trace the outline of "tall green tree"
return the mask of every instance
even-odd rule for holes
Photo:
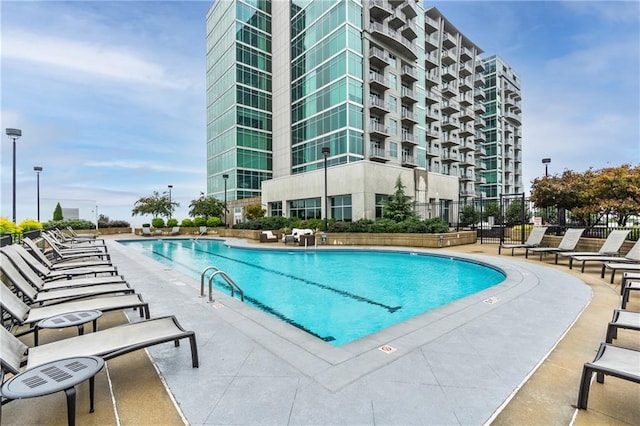
[[[53,213],[53,221],[62,221],[63,219],[63,215],[62,208],[59,202],[56,205],[56,206]]]
[[[200,198],[192,200],[189,206],[189,216],[194,217],[203,217],[208,219],[210,217],[222,217],[224,210],[224,202],[221,201],[212,196],[206,196],[206,198],[203,194]]]
[[[396,222],[401,222],[413,218],[417,218],[417,215],[414,210],[414,203],[411,197],[405,194],[405,188],[399,175],[395,184],[395,192],[389,196],[389,197],[384,203],[384,218],[393,220]]]
[[[165,217],[169,218],[174,207],[179,206],[179,203],[169,201],[168,194],[161,194],[156,191],[154,191],[152,195],[147,197],[142,197],[136,201],[132,210],[132,216],[141,215],[151,215],[154,219],[160,217]]]

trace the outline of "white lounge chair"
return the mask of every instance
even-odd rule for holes
[[[549,227],[534,227],[531,231],[525,243],[515,244],[499,244],[499,254],[501,254],[501,249],[511,249],[511,254],[513,257],[515,248],[531,248],[539,246],[548,228]]]
[[[570,260],[569,266],[572,267],[572,261],[577,261],[582,262],[581,272],[584,272],[585,263],[590,261],[607,262],[622,263],[629,264],[640,263],[640,240],[638,240],[632,247],[626,255],[622,257],[607,255],[581,255],[573,256]],[[602,278],[604,278],[605,265],[603,264],[601,275]]]
[[[83,257],[78,258],[72,257],[61,259],[50,260],[45,254],[37,245],[34,241],[27,237],[23,239],[23,243],[29,248],[30,252],[34,257],[48,268],[52,270],[74,269],[81,267],[83,268],[99,266],[113,266],[109,260],[99,259],[94,259]]]
[[[142,230],[142,235],[151,237],[152,236],[158,236],[162,234],[162,232],[161,230],[157,230],[151,231],[152,230],[148,227],[143,227]]]
[[[569,268],[572,269],[573,259],[578,256],[582,257],[582,258],[590,256],[616,256],[619,252],[621,247],[629,233],[631,230],[613,230],[607,237],[605,241],[598,251],[594,252],[561,252],[557,255],[564,257],[569,257]]]
[[[268,231],[262,231],[260,235],[260,241],[263,242],[275,242],[279,241],[277,236],[273,234],[271,230],[266,230]]]
[[[525,257],[528,257],[528,253],[531,251],[533,253],[540,253],[540,260],[542,260],[542,256],[547,253],[551,253],[555,254],[555,262],[557,265],[558,257],[558,253],[566,251],[573,251],[578,243],[580,238],[584,231],[584,228],[569,228],[565,233],[561,241],[557,247],[540,247],[526,248]]]

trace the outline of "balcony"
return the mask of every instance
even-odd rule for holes
[[[433,34],[429,35],[425,35],[425,50],[426,52],[430,52],[438,49],[439,48],[439,44],[438,40],[437,35]]]
[[[444,134],[441,143],[442,147],[447,148],[453,147],[459,145],[459,140],[456,135],[448,134]]]
[[[456,82],[452,81],[447,83],[443,83],[441,87],[441,91],[442,95],[443,95],[450,98],[455,97],[458,95],[457,86]]]
[[[477,115],[481,115],[485,113],[486,112],[486,108],[484,104],[485,103],[480,102],[475,105],[475,114]]]
[[[400,30],[402,35],[409,40],[413,41],[417,38],[418,34],[415,24],[415,23],[411,21],[407,21],[407,22]]]
[[[461,155],[461,159],[460,164],[463,168],[475,167],[475,160],[474,155],[471,154],[467,155]]]
[[[416,115],[412,112],[407,109],[403,109],[401,113],[401,118],[402,122],[409,122],[415,124],[419,123],[418,122]]]
[[[402,102],[410,104],[413,104],[417,102],[417,96],[415,92],[411,89],[407,87],[403,86],[401,89],[401,94]]]
[[[474,86],[477,88],[486,86],[485,85],[485,79],[484,75],[480,74],[476,74],[476,79],[475,77]]]
[[[426,133],[427,140],[434,140],[439,138],[440,136],[440,131],[432,128],[427,128]]]
[[[437,54],[433,53],[429,53],[425,54],[425,68],[428,70],[439,67],[439,60]]]
[[[371,122],[369,125],[369,131],[372,136],[385,137],[389,136],[388,130],[389,129],[382,124],[383,123],[375,122]]]
[[[483,73],[485,70],[485,66],[483,61],[481,57],[478,56],[476,59],[475,64],[475,69],[476,73]]]
[[[461,77],[465,77],[472,76],[473,74],[473,70],[469,62],[466,62],[459,65],[459,74]]]
[[[414,82],[418,80],[418,74],[416,68],[413,67],[408,65],[403,65],[401,68],[401,78],[404,80]]]
[[[472,90],[473,90],[473,82],[471,78],[470,77],[466,77],[459,80],[459,90],[462,92],[466,92]]]
[[[401,165],[404,167],[414,168],[418,166],[418,164],[414,156],[412,155],[407,154],[403,154],[402,156],[402,160]]]
[[[438,121],[440,118],[440,111],[434,108],[427,108],[426,113],[426,121],[429,122]]]
[[[415,43],[403,36],[398,32],[381,24],[373,21],[369,26],[369,31],[375,36],[380,36],[394,49],[402,53],[413,60],[417,59]]]
[[[401,27],[405,25],[406,21],[406,18],[403,13],[402,13],[397,9],[395,9],[390,17],[388,18],[387,22],[390,28],[397,30]]]
[[[409,18],[415,18],[417,15],[417,13],[414,2],[410,1],[404,1],[400,6],[403,13]]]
[[[476,116],[475,120],[474,121],[474,127],[477,129],[481,129],[485,127],[486,126],[486,122],[483,117]]]
[[[456,55],[457,53],[455,49],[450,49],[448,50],[443,50],[441,54],[441,61],[443,65],[448,66],[455,64],[457,61]]]
[[[471,50],[467,47],[466,46],[462,46],[460,49],[460,57],[461,61],[468,61],[472,59],[473,58],[473,54]]]
[[[446,114],[450,115],[459,112],[459,105],[454,101],[450,100],[446,100],[442,102],[441,107],[441,111]]]
[[[476,176],[475,184],[486,184],[487,182],[486,178],[481,176]]]
[[[447,164],[455,163],[459,162],[459,157],[457,153],[447,151],[442,153],[441,160],[444,163],[449,163]]]
[[[509,121],[517,126],[519,126],[522,124],[521,123],[519,115],[509,111],[505,113],[505,118]]]
[[[472,105],[473,103],[473,97],[469,92],[460,93],[460,94],[458,98],[458,101],[461,107],[468,107]]]
[[[425,74],[428,86],[431,87],[438,85],[440,83],[439,72],[438,74],[438,69],[432,69],[432,70],[426,73]]]
[[[460,112],[458,117],[461,122],[464,122],[473,121],[475,117],[474,113],[468,108],[462,108],[461,107]],[[472,126],[469,127],[472,129]]]
[[[480,143],[486,142],[486,137],[483,131],[476,131],[475,134],[475,142]]]
[[[462,137],[467,137],[474,136],[475,129],[474,129],[473,125],[467,123],[460,125],[459,136]]]
[[[370,96],[368,105],[371,111],[377,114],[383,115],[390,112],[389,106],[387,102],[380,98],[375,96]]]
[[[389,58],[388,53],[381,49],[376,47],[371,47],[369,50],[370,63],[377,67],[383,68],[389,65]]]
[[[371,88],[378,91],[383,92],[389,89],[389,85],[388,80],[381,74],[373,71],[369,73],[369,82]]]
[[[463,190],[460,192],[460,196],[464,198],[476,198],[477,196],[476,192],[472,190]]]
[[[462,152],[475,152],[475,144],[469,139],[465,138],[462,142],[459,147],[459,151]]]
[[[382,163],[389,161],[389,158],[387,154],[383,149],[376,147],[371,147],[370,150],[369,156],[369,160],[379,162],[384,162]]]
[[[455,130],[459,129],[459,124],[456,118],[454,117],[449,116],[445,116],[442,120],[441,125],[442,130],[449,132]]]
[[[439,27],[438,22],[434,19],[428,16],[425,16],[425,29],[427,32],[431,32],[438,31]]]
[[[429,158],[438,157],[440,156],[440,152],[439,148],[429,147],[427,147],[426,150],[426,156]]]
[[[486,149],[479,144],[480,143],[476,143],[475,155],[477,158],[481,157],[485,157],[487,154]]]
[[[442,34],[442,42],[443,48],[448,49],[450,49],[456,47],[457,43],[457,42],[454,36],[446,32]]]
[[[447,67],[442,67],[441,70],[441,76],[442,80],[446,82],[450,82],[456,80],[457,78],[456,72],[454,66],[449,66]]]
[[[371,0],[368,2],[369,6],[370,16],[377,20],[381,21],[391,15],[392,9],[388,2],[384,0]]]
[[[486,170],[487,168],[485,162],[481,160],[476,160],[475,164],[475,168],[478,170]]]
[[[425,92],[426,97],[425,95],[426,104],[429,105],[436,103],[440,101],[440,96],[434,92],[430,90],[429,90]]]
[[[462,173],[460,176],[460,181],[463,182],[473,182],[475,181],[475,177],[470,173]]]
[[[474,99],[480,101],[481,101],[485,100],[486,96],[483,88],[478,88],[474,89]]]
[[[417,139],[414,134],[408,131],[403,130],[402,132],[401,139],[401,143],[404,145],[416,146],[418,143]]]

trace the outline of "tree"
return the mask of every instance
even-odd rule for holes
[[[523,201],[520,199],[511,201],[508,205],[505,212],[506,224],[508,226],[513,226],[519,224],[525,224],[528,223],[531,217],[531,213],[527,206],[523,206]],[[522,213],[524,207],[525,218],[524,216],[524,223],[522,222],[523,220]]]
[[[252,220],[264,217],[266,214],[266,210],[260,205],[250,205],[245,207],[245,215],[248,220]]]
[[[170,202],[167,195],[161,195],[155,190],[152,195],[147,197],[142,197],[136,201],[132,210],[132,216],[141,215],[152,215],[154,219],[163,216],[169,217],[173,206],[179,206],[179,204],[174,202]]]
[[[476,210],[474,206],[471,204],[463,207],[460,213],[460,225],[465,226],[470,226],[476,224],[480,219],[480,214],[478,210]]]
[[[396,222],[400,222],[417,217],[413,207],[412,197],[406,195],[404,191],[405,187],[402,182],[400,176],[398,176],[395,186],[396,190],[384,203],[384,218],[393,220]]]
[[[204,217],[206,220],[210,217],[221,217],[224,211],[224,203],[212,196],[205,196],[203,195],[199,198],[191,201],[189,208],[189,213],[190,217]]]
[[[53,221],[62,221],[63,219],[63,215],[62,208],[59,202],[56,205],[56,206],[53,213]]]

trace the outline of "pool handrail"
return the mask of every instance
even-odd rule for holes
[[[216,270],[209,278],[209,302],[213,302],[212,293],[213,281],[216,275],[220,275],[230,288],[231,290],[231,296],[235,298],[235,291],[237,290],[240,295],[242,301],[244,302],[244,292],[239,285],[232,280],[224,271]]]
[[[220,269],[213,265],[206,268],[205,268],[201,274],[201,276],[200,297],[204,297],[205,296],[204,289],[204,282],[206,273],[210,270],[219,271]],[[211,300],[211,295],[210,298]]]

